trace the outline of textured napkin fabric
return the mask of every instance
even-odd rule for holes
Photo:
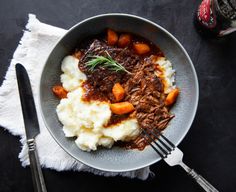
[[[39,107],[38,98],[39,94],[38,90],[40,77],[41,72],[48,55],[59,38],[65,34],[66,30],[42,23],[33,14],[29,14],[29,20],[21,40],[13,56],[4,81],[0,89],[0,125],[14,135],[20,136],[22,145],[22,149],[19,155],[19,159],[24,167],[29,165],[28,150],[26,143],[25,133],[23,119],[20,102],[15,72],[15,64],[19,63],[23,64],[28,72],[30,78],[38,115],[41,133],[36,137],[36,141],[40,162],[42,167],[54,169],[58,171],[68,170],[83,171],[91,172],[98,175],[110,176],[114,176],[118,175],[133,178],[138,178],[144,180],[151,174],[149,167],[134,171],[121,173],[107,172],[100,171],[87,166],[75,160],[60,148],[49,133],[44,124],[39,111]]]

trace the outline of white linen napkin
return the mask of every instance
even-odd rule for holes
[[[133,178],[138,178],[143,180],[147,179],[150,174],[153,174],[148,167],[139,170],[121,173],[109,172],[105,172],[91,168],[77,161],[70,156],[57,144],[49,133],[44,124],[39,111],[39,107],[38,98],[39,94],[37,90],[41,71],[48,56],[58,39],[66,33],[66,30],[42,23],[33,14],[29,14],[29,20],[21,40],[14,54],[2,85],[0,88],[0,125],[9,131],[11,134],[20,136],[22,145],[22,149],[18,157],[24,167],[29,165],[28,150],[26,143],[24,126],[17,84],[15,72],[15,64],[19,63],[23,64],[28,72],[30,78],[36,105],[40,127],[40,133],[36,138],[36,142],[39,155],[40,163],[42,167],[54,169],[58,171],[68,170],[83,171],[91,172],[98,175],[109,176],[114,176],[118,175]]]

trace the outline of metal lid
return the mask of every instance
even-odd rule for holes
[[[226,18],[232,20],[236,20],[236,0],[217,0],[218,8],[221,14]]]
[[[232,8],[232,9],[236,10],[236,0],[228,0],[228,2]]]

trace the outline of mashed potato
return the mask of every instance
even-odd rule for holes
[[[162,71],[162,75],[158,74],[159,77],[162,78],[164,85],[164,93],[168,94],[168,93],[172,91],[175,87],[174,82],[175,84],[175,71],[172,66],[171,62],[164,57],[158,57],[157,61],[156,59],[156,65],[157,63],[160,67]]]
[[[69,92],[70,91],[72,91],[80,87],[81,83],[87,79],[86,75],[79,70],[78,68],[78,64],[79,60],[76,58],[72,56],[66,56],[63,60],[62,62],[61,69],[63,73],[61,76],[61,81],[64,88],[66,90]]]
[[[114,144],[114,142],[119,140],[124,141],[128,141],[135,138],[139,135],[139,127],[136,118],[125,120],[118,124],[110,126],[105,128],[111,116],[111,111],[109,105],[109,103],[105,102],[96,101],[84,102],[82,98],[84,92],[81,87],[81,83],[86,80],[86,76],[79,70],[78,65],[79,60],[71,56],[66,56],[62,62],[62,71],[64,72],[61,76],[61,81],[64,88],[68,91],[67,98],[61,100],[59,104],[56,109],[58,117],[60,121],[63,125],[63,130],[66,137],[78,137],[75,141],[79,148],[86,151],[96,150],[99,145],[109,148]]]

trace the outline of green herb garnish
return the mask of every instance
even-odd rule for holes
[[[107,56],[107,57],[97,55],[89,56],[87,57],[92,58],[87,62],[85,64],[88,68],[89,66],[89,70],[92,71],[94,70],[96,66],[101,65],[105,68],[118,72],[121,71],[128,72],[126,73],[131,74],[128,70],[124,69],[126,68],[114,60],[112,58],[109,54],[110,53],[106,52]]]

